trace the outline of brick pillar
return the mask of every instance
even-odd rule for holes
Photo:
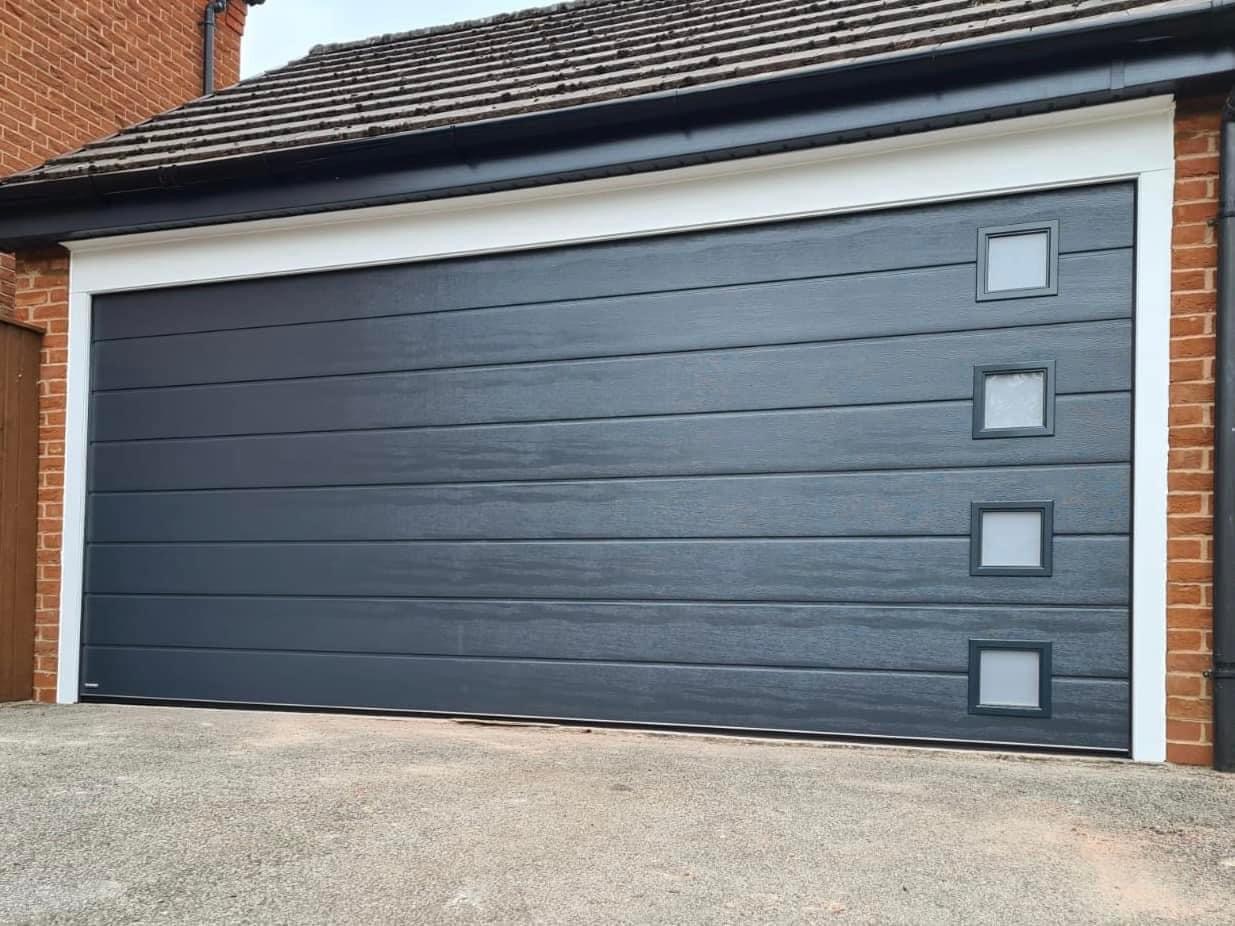
[[[1175,128],[1176,177],[1172,261],[1171,376],[1170,397],[1170,458],[1168,480],[1168,760],[1181,763],[1208,764],[1212,761],[1212,697],[1210,683],[1202,674],[1211,667],[1213,639],[1213,551],[1214,381],[1217,251],[1214,222],[1217,212],[1218,141],[1222,97],[1178,100]]]
[[[59,619],[64,470],[64,436],[66,404],[69,257],[65,250],[59,248],[17,254],[15,264],[14,317],[42,326],[46,332],[43,341],[39,390],[39,465],[34,694],[36,700],[50,702],[55,700]]]

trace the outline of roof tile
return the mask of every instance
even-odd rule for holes
[[[491,18],[314,48],[308,56],[153,118],[5,181],[9,184],[182,165],[534,113],[680,89],[886,58],[1077,25],[1102,25],[1196,5],[1189,0],[580,0]]]

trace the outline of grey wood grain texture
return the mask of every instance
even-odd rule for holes
[[[114,389],[427,369],[737,347],[1128,318],[1132,307],[1131,250],[1067,256],[1061,263],[1061,295],[974,305],[974,267],[960,266],[711,289],[424,314],[399,314],[396,305],[383,317],[101,342],[95,345],[95,388]],[[111,310],[105,302],[95,312],[104,321]],[[346,311],[355,303],[342,302],[338,310]]]
[[[88,537],[99,542],[338,540],[664,538],[681,537],[960,535],[968,533],[971,501],[1054,500],[1056,533],[1121,534],[1129,531],[1130,468],[1125,463],[1078,467],[1041,467],[848,474],[647,479],[419,486],[349,487],[314,489],[94,494],[89,500]]]
[[[428,710],[1127,749],[1128,742],[1129,536],[1133,186],[1116,185],[494,256],[97,297],[84,671],[101,696]],[[1055,713],[1049,720],[968,715],[965,671],[970,638],[1045,640],[1055,646]],[[1056,434],[1051,438],[971,440],[973,365],[1041,360],[1057,364]],[[969,503],[1049,499],[1055,503],[1054,573],[1049,577],[970,576]],[[976,304],[977,227],[1059,220],[1061,228],[1060,295]]]
[[[111,295],[97,297],[93,337],[106,339],[331,319],[605,296],[632,292],[683,289],[832,274],[864,273],[976,261],[977,227],[1059,220],[1062,254],[1133,246],[1134,185],[1124,183],[892,210],[454,260]]]
[[[1057,676],[1122,677],[1128,676],[1127,609],[1118,608],[883,606],[706,602],[585,602],[542,600],[173,597],[88,596],[85,643],[95,645],[306,651],[724,664],[958,672],[967,670],[968,639],[1050,640],[1054,645],[1053,667]]]
[[[1128,461],[1130,457],[1130,395],[1118,393],[1058,398],[1056,435],[1049,440],[1013,439],[971,440],[971,402],[964,402],[552,423],[508,424],[401,430],[110,443],[91,446],[93,491],[334,485],[818,471]]]
[[[827,601],[850,602],[1015,603],[1123,605],[1128,603],[1128,543],[1125,537],[1056,537],[1052,577],[970,576],[969,567],[970,538],[905,538],[800,540],[522,541],[253,544],[136,544],[94,545],[89,549],[86,588],[94,593],[357,596],[501,597]]]
[[[687,725],[1074,746],[1126,750],[1128,746],[1128,683],[1116,680],[1055,679],[1053,686],[1054,715],[1047,719],[968,715],[965,676],[924,673],[874,673],[575,662],[436,659],[359,655],[115,649],[92,647],[86,649],[86,677],[100,687],[91,690],[102,696],[404,709],[440,712]]]
[[[1131,387],[1131,323],[1118,321],[803,345],[396,374],[377,374],[224,385],[114,391],[94,397],[94,439],[102,441],[541,420],[579,419],[637,415],[834,406],[970,398],[973,390],[972,369],[976,364],[1055,360],[1059,394],[1127,390]]]

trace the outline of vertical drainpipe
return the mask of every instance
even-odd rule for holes
[[[1220,149],[1216,334],[1215,404],[1214,589],[1214,660],[1212,673],[1214,706],[1214,767],[1220,771],[1235,772],[1235,388],[1235,89],[1224,105],[1219,141]]]
[[[218,17],[225,13],[229,5],[229,0],[207,0],[201,25],[203,30],[203,53],[202,76],[203,95],[208,95],[214,92]],[[266,0],[244,0],[247,7],[262,5]]]
[[[204,16],[202,24],[203,32],[203,95],[208,95],[214,91],[215,75],[215,58],[217,23],[217,17],[226,11],[229,0],[208,0],[204,10]]]

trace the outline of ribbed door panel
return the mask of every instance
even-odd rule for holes
[[[83,689],[90,696],[357,707],[1128,749],[1133,187],[1124,184],[534,252],[96,297]],[[1048,641],[1054,649],[1051,717],[973,715],[967,708],[969,639]],[[1017,500],[1054,502],[1054,569],[1050,576],[970,575],[970,503]],[[974,366],[1048,361],[1056,365],[1053,436],[973,439]],[[976,299],[978,228],[1058,222],[1058,294],[986,302]]]

